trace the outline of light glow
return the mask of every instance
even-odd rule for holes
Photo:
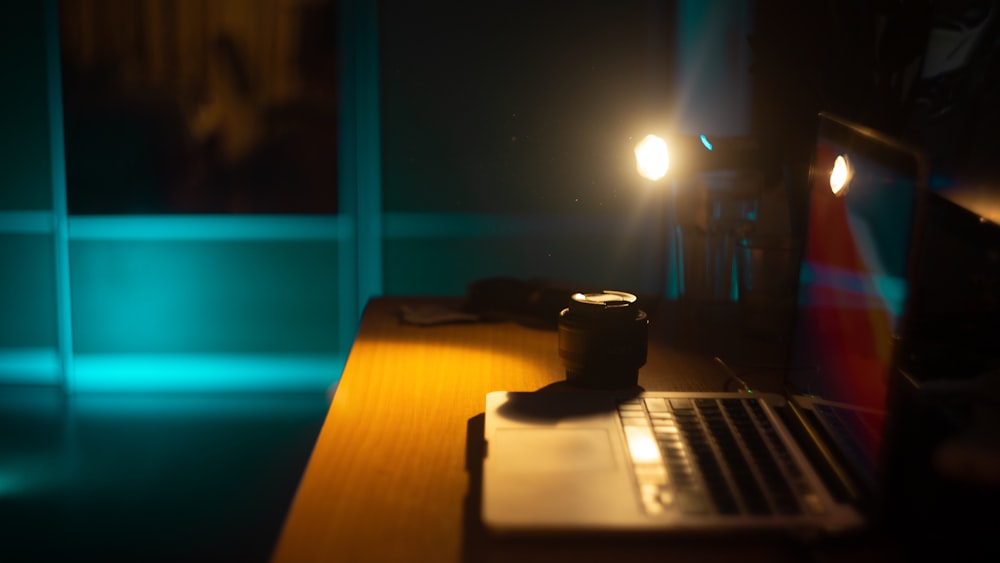
[[[79,354],[75,355],[75,391],[86,393],[130,392],[141,393],[296,392],[320,392],[337,383],[346,361],[344,355],[332,354],[132,354]]]
[[[626,439],[631,457],[632,461],[637,464],[644,464],[659,463],[661,459],[658,444],[651,430],[647,427],[625,426]]]
[[[712,151],[713,150],[713,146],[712,144],[706,136],[706,135],[702,134],[701,136],[700,134],[700,140],[703,145],[708,151]]]
[[[848,161],[845,155],[838,155],[835,160],[833,169],[830,175],[830,185],[832,192],[836,195],[841,196],[846,193],[852,174]]]
[[[647,135],[635,148],[636,163],[639,174],[645,178],[655,181],[664,177],[669,167],[669,153],[667,144],[664,140],[654,135]]]

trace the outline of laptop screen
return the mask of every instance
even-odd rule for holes
[[[880,410],[885,406],[888,380],[894,358],[894,344],[910,291],[908,282],[912,236],[923,169],[920,154],[872,131],[821,113],[810,182],[807,230],[798,284],[796,324],[789,379],[793,392],[829,401]],[[867,458],[875,459],[883,417],[871,417],[871,427],[863,446]]]

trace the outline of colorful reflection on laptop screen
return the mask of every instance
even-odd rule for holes
[[[808,394],[824,400],[877,410],[884,409],[893,356],[893,346],[908,294],[907,276],[916,192],[917,163],[906,151],[870,139],[854,140],[855,133],[825,135],[821,132],[814,161],[808,219],[808,230],[800,272],[791,380],[795,392]],[[875,459],[883,417],[873,416],[863,421],[868,427],[863,439],[866,458]],[[824,127],[840,130],[840,125],[824,123]]]

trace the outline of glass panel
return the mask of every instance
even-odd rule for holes
[[[337,213],[336,125],[337,75],[335,0],[278,0],[258,3],[239,0],[77,0],[60,2],[68,205],[70,214],[187,213]]]
[[[0,66],[3,86],[0,90],[0,178],[3,182],[0,192],[0,211],[48,210],[52,208],[51,167],[49,156],[49,126],[46,64],[44,2],[7,2],[0,20]]]

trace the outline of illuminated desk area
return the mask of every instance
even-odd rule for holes
[[[738,561],[797,561],[811,556],[790,543],[749,538],[720,540],[648,539],[635,541],[586,539],[503,540],[489,536],[479,520],[477,471],[481,468],[482,416],[486,392],[497,390],[531,391],[562,382],[565,374],[557,352],[557,332],[511,322],[414,326],[401,321],[400,307],[440,303],[458,305],[459,299],[375,298],[368,305],[333,402],[290,511],[274,555],[274,563],[316,561]],[[648,361],[640,371],[639,384],[649,390],[714,390],[733,389],[731,378],[711,358],[718,353],[734,366],[760,366],[781,354],[779,345],[758,341],[740,351],[742,340],[728,304],[687,312],[675,302],[665,302],[651,316]],[[823,554],[848,559],[886,559],[885,549],[840,547]],[[744,377],[754,388],[775,389],[778,372],[756,369]],[[698,324],[677,318],[702,319]]]

